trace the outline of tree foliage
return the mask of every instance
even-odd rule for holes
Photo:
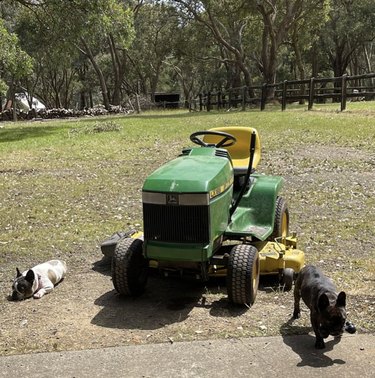
[[[2,47],[0,50],[0,94],[4,94],[9,87],[9,82],[17,81],[31,73],[33,61],[27,53],[21,49],[17,35],[9,32],[5,27],[3,20],[0,18],[0,39],[2,42]]]
[[[187,101],[200,92],[277,82],[282,80],[324,75],[361,74],[374,68],[375,52],[375,4],[373,0],[249,0],[245,1],[225,0],[100,0],[90,1],[38,0],[0,0],[0,36],[3,46],[0,52],[0,90],[4,93],[9,86],[17,83],[17,90],[25,90],[30,97],[37,96],[49,107],[84,107],[102,103],[106,108],[126,102],[128,97],[138,93],[153,98],[156,91],[179,91]]]

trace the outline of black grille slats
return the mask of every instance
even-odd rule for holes
[[[180,206],[143,203],[143,210],[144,232],[145,239],[165,242],[180,243],[205,243],[209,242],[209,206]]]

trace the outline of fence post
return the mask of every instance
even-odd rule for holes
[[[314,77],[312,77],[310,78],[309,89],[309,97],[308,106],[308,110],[312,110],[313,106],[313,103],[315,95],[315,88]]]
[[[266,83],[262,85],[261,100],[260,106],[260,110],[262,111],[266,108],[265,107],[267,96],[267,85]]]
[[[242,100],[242,110],[245,111],[246,107],[246,101],[247,87],[245,86],[243,87]]]
[[[207,95],[207,111],[209,112],[211,109],[211,92],[209,91]]]
[[[347,91],[347,74],[344,74],[341,78],[341,111],[343,111],[346,109]]]
[[[281,109],[283,112],[286,108],[286,103],[287,87],[287,80],[284,80],[283,84],[282,85],[282,104],[281,102],[282,107]]]

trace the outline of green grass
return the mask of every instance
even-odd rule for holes
[[[0,207],[1,211],[0,264],[32,257],[36,261],[51,255],[73,256],[79,250],[83,253],[92,252],[103,239],[115,231],[134,227],[141,228],[141,188],[144,178],[157,167],[178,155],[183,147],[190,145],[189,136],[192,132],[225,125],[253,126],[258,129],[261,137],[263,157],[259,170],[267,173],[283,175],[286,179],[286,196],[290,204],[294,227],[302,234],[301,243],[308,249],[312,262],[321,259],[334,260],[339,253],[338,248],[342,240],[350,244],[350,253],[356,255],[352,244],[365,233],[364,245],[371,245],[369,230],[374,221],[374,216],[364,210],[375,207],[374,196],[369,196],[373,184],[365,188],[361,182],[353,186],[351,176],[357,181],[369,173],[368,180],[373,180],[375,135],[374,129],[375,103],[350,103],[348,112],[337,112],[337,105],[316,106],[312,112],[304,107],[291,106],[284,112],[271,107],[262,113],[258,110],[248,111],[191,113],[184,111],[147,112],[139,115],[34,122],[4,123],[0,129]],[[350,219],[350,224],[338,222],[338,217]],[[335,156],[326,157],[328,151],[333,151]],[[341,240],[335,241],[337,232]],[[367,257],[374,249],[365,252]],[[319,248],[313,249],[317,241]]]

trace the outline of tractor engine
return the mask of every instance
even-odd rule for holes
[[[233,170],[229,155],[226,150],[213,148],[193,148],[184,150],[180,156],[153,172],[145,181],[142,192],[144,232],[144,250],[146,258],[158,261],[205,262],[212,256],[217,242],[218,247],[228,223],[229,215],[233,192]]]

